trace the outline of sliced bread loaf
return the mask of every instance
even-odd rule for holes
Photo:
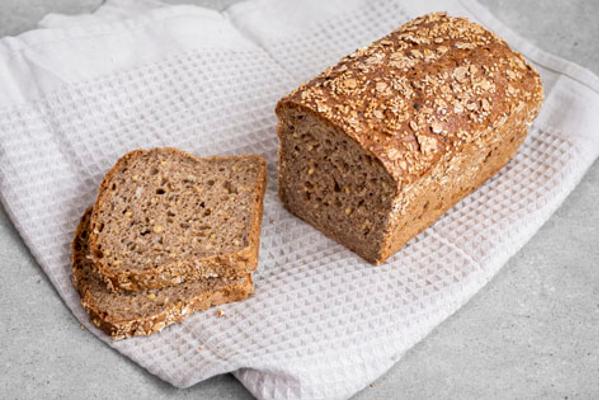
[[[151,289],[135,293],[119,293],[111,292],[93,270],[88,248],[90,208],[81,219],[72,246],[72,280],[81,297],[81,304],[88,313],[93,324],[117,340],[132,336],[147,335],[160,331],[164,327],[184,319],[195,311],[204,310],[212,306],[247,298],[254,291],[251,275],[234,278],[211,278],[200,281],[184,283],[176,287],[169,287],[162,289]]]
[[[157,148],[148,150],[135,150],[123,156],[107,174],[101,184],[91,217],[89,245],[94,267],[103,278],[109,289],[133,291],[166,287],[208,278],[244,276],[256,269],[266,176],[266,161],[258,156],[239,156],[200,158],[172,148]]]
[[[476,189],[497,172],[511,159],[527,135],[527,129],[540,110],[543,94],[540,76],[526,60],[492,32],[463,18],[451,17],[443,13],[433,13],[410,21],[388,35],[346,57],[281,100],[275,109],[279,118],[278,133],[280,139],[279,194],[285,206],[292,212],[372,263],[382,263],[464,197]]]

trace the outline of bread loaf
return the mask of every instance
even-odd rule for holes
[[[356,51],[279,101],[276,109],[280,142],[279,194],[287,209],[372,263],[381,263],[466,195],[480,186],[510,160],[526,137],[527,129],[539,111],[543,97],[540,77],[520,54],[510,49],[504,41],[482,27],[463,18],[455,18],[442,13],[434,13],[413,20],[367,47]]]
[[[83,308],[89,313],[92,323],[115,339],[121,339],[132,336],[147,335],[157,332],[169,325],[183,320],[196,311],[205,310],[212,306],[244,299],[251,295],[254,290],[251,275],[233,278],[209,278],[162,289],[151,289],[135,293],[117,293],[109,291],[94,270],[88,247],[90,209],[82,217],[76,232],[72,247],[72,282],[80,295]]]
[[[221,277],[242,277],[256,270],[266,175],[266,161],[259,156],[237,156],[200,158],[172,148],[158,148],[149,150],[137,150],[124,155],[107,174],[101,184],[91,217],[89,242],[92,265],[111,290],[135,291],[172,286],[201,279]]]

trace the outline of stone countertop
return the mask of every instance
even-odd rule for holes
[[[412,349],[385,375],[357,395],[355,399],[514,399],[518,398],[589,399],[598,397],[598,167],[597,160],[577,187],[558,210],[526,246],[512,258],[496,277],[465,306]],[[0,284],[0,397],[7,399],[103,399],[107,398],[198,399],[248,399],[252,396],[230,375],[219,376],[184,390],[171,387],[109,348],[83,329],[64,305],[18,235],[4,211],[0,207],[0,264],[3,274]],[[482,0],[507,25],[545,50],[573,61],[598,74],[598,1],[591,0],[531,2],[514,0]],[[78,13],[90,11],[99,6],[100,0],[1,0],[0,5],[0,36],[14,35],[32,28],[47,12]],[[236,0],[191,1],[216,8],[223,8]]]

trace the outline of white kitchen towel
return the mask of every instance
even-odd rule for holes
[[[0,197],[18,231],[68,307],[92,333],[152,373],[178,387],[187,387],[217,374],[232,372],[258,399],[340,399],[349,397],[387,371],[406,351],[473,296],[553,213],[598,155],[598,80],[591,72],[543,52],[511,32],[472,0],[373,0],[249,0],[230,7],[221,13],[189,5],[167,6],[155,1],[110,0],[94,14],[75,16],[48,15],[40,24],[40,29],[0,40]],[[546,97],[544,107],[519,153],[498,175],[453,208],[384,265],[375,268],[286,212],[276,197],[276,141],[273,107],[280,97],[345,54],[368,43],[415,16],[435,10],[466,16],[492,29],[525,54],[543,75]],[[103,174],[121,154],[136,147],[176,146],[200,155],[255,152],[269,159],[269,177],[255,295],[247,301],[223,306],[225,316],[217,319],[212,311],[197,313],[188,320],[152,336],[113,342],[90,324],[70,283],[69,244],[79,218],[92,201]]]

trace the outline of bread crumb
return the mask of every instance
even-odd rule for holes
[[[215,313],[216,317],[221,318],[224,316],[225,316],[225,312],[221,309],[217,309]]]

